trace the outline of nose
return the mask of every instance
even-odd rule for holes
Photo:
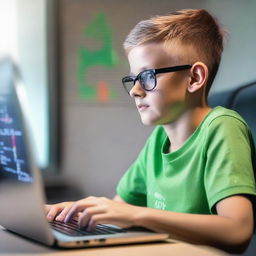
[[[135,84],[132,88],[130,92],[130,96],[133,98],[138,97],[144,97],[146,96],[146,92],[141,86],[138,80],[137,80]]]

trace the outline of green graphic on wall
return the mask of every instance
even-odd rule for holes
[[[95,84],[89,84],[88,79],[88,69],[97,66],[102,66],[107,68],[111,68],[115,67],[118,63],[118,57],[116,52],[114,51],[112,41],[113,36],[111,28],[107,21],[106,17],[104,13],[99,13],[92,21],[91,23],[86,26],[84,32],[84,36],[94,39],[99,40],[101,44],[101,48],[96,50],[91,50],[84,47],[79,48],[78,53],[78,61],[79,59],[78,72],[79,94],[83,99],[90,100],[96,100],[102,102],[106,102],[116,97],[116,93],[114,89],[109,86],[106,81],[100,80]]]

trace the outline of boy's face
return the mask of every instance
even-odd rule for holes
[[[157,86],[151,91],[147,91],[143,90],[138,81],[136,83],[130,92],[130,94],[134,99],[142,121],[146,125],[159,125],[170,124],[179,118],[186,108],[186,102],[187,88],[189,81],[189,70],[167,73],[156,74]],[[132,48],[128,54],[128,58],[130,65],[131,75],[137,75],[142,71],[148,69],[154,69],[190,64],[182,62],[179,58],[175,58],[175,54],[170,54],[172,48],[164,48],[163,44],[151,43]],[[172,49],[177,53],[177,48]]]

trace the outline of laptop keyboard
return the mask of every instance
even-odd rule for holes
[[[77,236],[96,235],[100,235],[111,234],[122,233],[126,232],[126,230],[121,228],[116,228],[111,226],[103,225],[101,224],[97,225],[95,229],[91,231],[87,231],[86,228],[79,228],[76,222],[71,222],[67,223],[55,221],[51,222],[50,221],[51,228],[62,233],[72,236]]]

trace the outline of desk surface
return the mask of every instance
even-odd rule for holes
[[[134,255],[139,256],[141,255],[154,256],[156,255],[161,256],[179,255],[184,256],[190,255],[188,256],[227,256],[228,254],[218,250],[210,247],[200,246],[196,246],[181,242],[177,241],[169,241],[165,243],[152,243],[148,244],[128,245],[106,247],[90,248],[82,249],[66,250],[62,250],[54,248],[49,248],[40,244],[36,243],[24,238],[20,237],[5,230],[0,226],[0,255],[25,255],[34,255],[61,256],[59,255],[70,256],[86,255],[95,256],[130,256]]]

